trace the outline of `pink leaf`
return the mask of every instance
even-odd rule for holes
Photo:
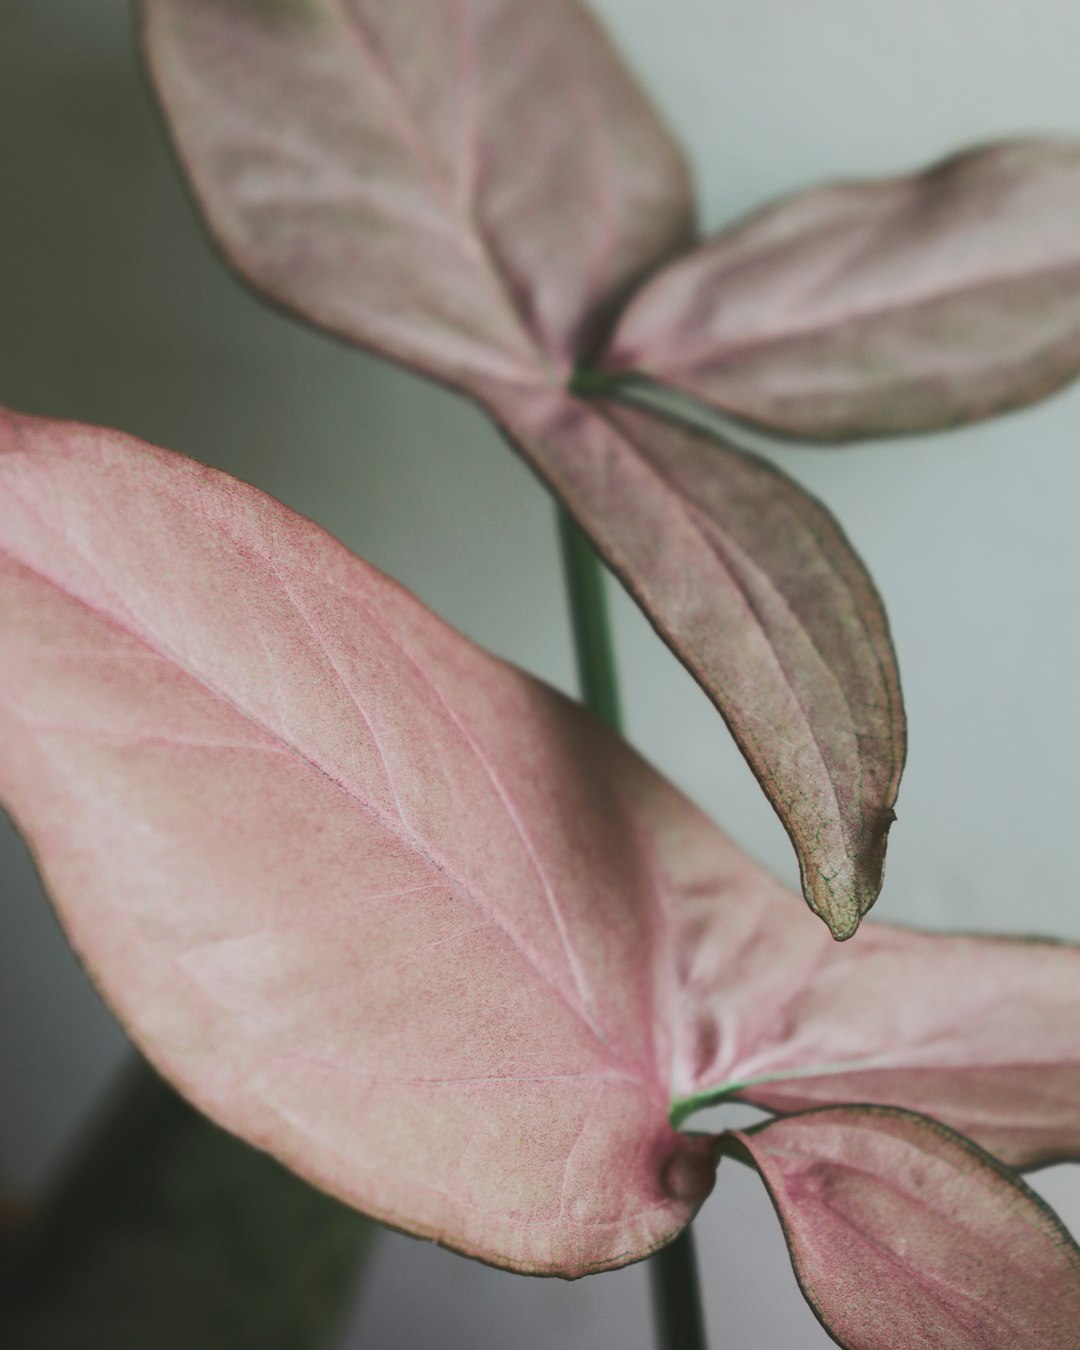
[[[491,381],[565,381],[616,301],[642,272],[689,239],[692,228],[691,192],[682,157],[594,19],[574,0],[465,0],[436,4],[393,0],[144,0],[145,35],[152,71],[181,155],[211,228],[231,261],[261,290],[325,327],[451,383],[475,390]]]
[[[3,414],[0,426],[0,793],[32,844],[74,947],[151,1060],[212,1118],[372,1216],[510,1268],[573,1275],[638,1259],[679,1232],[712,1187],[711,1145],[670,1129],[669,929],[649,822],[653,802],[677,795],[578,707],[478,650],[314,526],[248,486],[116,434]]]
[[[234,263],[258,284],[316,322],[467,389],[493,413],[583,525],[673,649],[715,700],[796,844],[808,900],[841,937],[851,934],[877,894],[906,740],[899,686],[881,602],[860,563],[828,514],[792,484],[753,460],[607,404],[587,409],[561,392],[578,360],[589,353],[624,290],[689,236],[689,192],[681,159],[592,19],[572,0],[467,0],[439,6],[346,0],[145,0],[147,46],[170,125],[211,225]]]
[[[1016,1176],[959,1135],[913,1113],[873,1107],[841,1107],[781,1120],[731,1138],[747,1151],[766,1184],[785,1231],[796,1275],[810,1304],[830,1335],[847,1350],[1074,1350],[1080,1321],[1080,1251],[1050,1209]]]
[[[1032,945],[995,968],[993,942],[955,962],[955,940],[905,936],[931,1000],[944,1007],[935,952],[958,982],[978,957],[988,974],[980,992],[936,1025],[879,951],[906,950],[891,929],[842,948],[631,751],[574,704],[471,646],[395,585],[270,498],[206,468],[105,431],[0,414],[0,793],[30,841],[74,946],[144,1051],[204,1112],[331,1192],[380,1219],[512,1269],[574,1276],[641,1258],[679,1232],[712,1187],[714,1141],[675,1133],[667,1119],[671,1088],[709,1086],[727,1054],[738,1070],[776,1044],[779,1067],[879,1037],[904,1065],[910,1047],[957,1040],[979,1074],[995,1036],[1044,1090],[1032,1103],[1014,1102],[1017,1119],[1044,1110],[1057,1085],[1074,1094],[1073,1008],[1063,989],[1079,953],[1062,948],[1060,970]],[[1022,1264],[1005,1275],[1005,1289],[1040,1266],[1045,1223],[1000,1237]],[[859,1168],[864,1144],[848,1130],[829,1166]],[[1035,975],[1050,982],[1047,1009],[1033,1016],[1022,1000],[1036,1001]],[[1062,1316],[1072,1316],[1070,1286],[1051,1290]],[[919,1297],[919,1272],[899,1284],[909,1304]],[[842,998],[828,980],[830,966],[846,970]],[[872,1217],[880,1207],[860,1191],[855,1203]]]
[[[995,145],[957,156],[912,177],[816,188],[764,209],[668,267],[637,293],[619,324],[606,364],[611,370],[643,373],[720,409],[799,438],[833,440],[933,430],[1023,405],[1054,391],[1080,373],[1080,151],[1074,142],[1034,141]]]
[[[869,1102],[915,1110],[941,1119],[1013,1166],[1032,1167],[1080,1156],[1080,948],[1032,940],[927,934],[869,922],[854,943],[838,946],[795,903],[791,895],[746,858],[720,858],[706,825],[693,830],[687,819],[682,846],[686,858],[679,947],[680,1031],[674,1080],[677,1121],[701,1105],[730,1095],[782,1113],[829,1103]]]
[[[805,897],[838,938],[850,937],[880,889],[888,829],[905,751],[905,727],[897,672],[882,604],[863,566],[839,527],[821,504],[766,462],[678,425],[612,403],[538,394],[506,401],[498,412],[504,427],[593,539],[608,562],[718,707],[793,840],[800,860]]]

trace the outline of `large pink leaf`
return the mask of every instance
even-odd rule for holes
[[[395,585],[271,499],[208,469],[107,432],[3,415],[0,435],[0,791],[31,843],[74,946],[151,1060],[209,1115],[371,1215],[510,1268],[575,1275],[639,1258],[677,1233],[712,1187],[710,1145],[670,1129],[670,961],[649,803],[676,795],[611,735],[569,701],[470,646]]]
[[[902,1043],[913,990],[890,989],[870,940],[839,949],[791,896],[785,897],[681,796],[580,708],[460,639],[395,585],[271,499],[210,470],[111,433],[0,414],[0,792],[32,844],[73,944],[147,1055],[209,1115],[373,1216],[510,1268],[574,1276],[639,1258],[677,1234],[712,1187],[713,1141],[675,1133],[667,1120],[671,1083],[701,1087],[731,1045],[737,1069],[770,1041],[830,1054],[875,1001],[893,1009],[888,1041]],[[1019,949],[1005,989],[1012,1018],[1028,1027],[1006,1049],[1047,1085],[1073,1082],[1068,1035],[1022,1008],[1038,975],[1060,981],[1036,946]],[[794,991],[834,961],[849,961],[864,1002],[799,1007]],[[980,1065],[980,1026],[947,1025]],[[1002,1243],[1029,1248],[1028,1273],[1043,1260],[1021,1226]],[[952,940],[921,938],[921,973]],[[1038,1038],[1049,1030],[1064,1053],[1048,1063]],[[1054,1014],[1067,1026],[1073,1008],[1059,992]],[[1046,1290],[1070,1316],[1069,1286]],[[970,1024],[988,1015],[976,998],[964,1012]],[[949,969],[965,978],[979,951]]]
[[[660,273],[634,298],[618,327],[606,364],[611,370],[643,373],[730,413],[798,437],[831,440],[931,430],[1035,401],[1080,374],[1080,149],[1075,142],[1032,141],[989,146],[948,160],[916,176],[814,189],[771,206],[711,240]]]
[[[789,1118],[734,1136],[761,1173],[782,1222],[798,1280],[815,1313],[838,1344],[852,1350],[1075,1350],[1080,1322],[1080,1251],[1050,1209],[1017,1177],[960,1136],[918,1115],[884,1108],[845,1107]]]
[[[504,428],[558,494],[720,710],[794,842],[808,902],[840,939],[851,935],[880,890],[888,830],[905,751],[905,727],[896,666],[882,604],[864,568],[835,521],[820,503],[766,462],[675,424],[603,400],[583,401],[539,394],[507,401],[499,411]]]
[[[689,238],[692,226],[691,192],[681,155],[591,15],[575,0],[144,0],[145,36],[153,73],[177,144],[211,228],[230,259],[258,287],[316,322],[447,381],[473,389],[491,380],[565,382],[613,303],[640,274]]]
[[[835,945],[786,890],[743,857],[722,857],[712,841],[711,827],[683,820],[685,873],[680,884],[679,1033],[674,1079],[675,1119],[684,1119],[699,1105],[731,1095],[781,1113],[839,1102],[873,1102],[916,1110],[940,1119],[1014,1166],[1029,1167],[1080,1157],[1080,948],[1033,940],[927,934],[870,922],[852,944]]]

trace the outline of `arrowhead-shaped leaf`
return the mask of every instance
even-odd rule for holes
[[[704,825],[698,841],[685,835],[689,871],[682,884],[680,952],[680,1034],[674,1078],[677,1119],[685,1119],[698,1106],[731,1095],[781,1113],[832,1103],[878,1103],[918,1111],[944,1121],[1011,1165],[1028,1168],[1080,1157],[1080,954],[1075,946],[1033,940],[928,934],[870,922],[853,943],[838,946],[803,912],[797,912],[790,895],[748,859],[720,861]]]
[[[919,1115],[883,1108],[846,1106],[783,1119],[732,1137],[734,1148],[744,1148],[763,1177],[783,1226],[800,1286],[827,1332],[847,1350],[1074,1350],[1080,1325],[1080,1251],[1051,1210],[1017,1177],[959,1135]]]
[[[539,394],[507,401],[499,413],[503,426],[567,506],[720,710],[797,848],[806,898],[839,939],[851,936],[880,890],[886,841],[905,751],[905,726],[897,671],[882,605],[870,578],[836,522],[819,502],[765,461],[689,429],[613,403]]]
[[[325,327],[451,383],[473,389],[492,380],[564,382],[625,289],[644,271],[691,237],[692,197],[683,158],[593,18],[576,0],[469,0],[443,4],[340,0],[144,0],[145,37],[151,66],[180,153],[213,233],[232,262],[261,290]]]
[[[668,932],[637,801],[660,781],[578,707],[469,645],[394,584],[268,497],[193,463],[106,433],[7,416],[0,425],[0,791],[34,848],[74,946],[153,1062],[209,1115],[371,1215],[512,1268],[574,1275],[639,1258],[680,1230],[713,1185],[709,1145],[674,1133],[668,1124],[670,1048],[657,955]]]
[[[865,1008],[799,1006],[799,991],[850,953],[856,989],[878,979],[873,943],[864,981],[855,965],[864,944],[838,949],[792,897],[784,897],[692,806],[585,711],[458,637],[408,595],[272,499],[201,466],[108,432],[0,414],[0,794],[28,836],[73,944],[145,1052],[207,1114],[368,1214],[509,1268],[574,1276],[640,1258],[678,1233],[712,1186],[714,1141],[676,1133],[668,1121],[671,1087],[744,1050],[830,1054]],[[1050,1026],[1048,1014],[1006,1044],[1013,1061],[1034,1066],[1044,1091],[1014,1109],[1038,1114],[1076,1060],[1062,1031],[1049,1057],[1035,1038]],[[995,973],[1020,1021],[1045,949],[1032,946],[1028,974],[1016,963]],[[980,1032],[956,1021],[923,1021],[920,1042],[969,1036],[980,1059]],[[903,1045],[907,1003],[893,996],[891,1042]],[[726,961],[733,1002],[714,981]],[[922,938],[926,968],[939,941]]]
[[[636,295],[620,322],[606,364],[612,370],[642,373],[728,413],[803,439],[834,440],[926,431],[991,415],[1039,399],[1080,374],[1080,146],[1071,142],[1031,141],[995,145],[959,155],[915,176],[813,189],[760,211],[666,268]]]

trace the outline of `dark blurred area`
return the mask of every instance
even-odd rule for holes
[[[150,1350],[238,1350],[242,1347],[300,1350],[327,1344],[343,1329],[348,1301],[358,1284],[364,1255],[377,1230],[365,1219],[311,1188],[266,1157],[211,1125],[137,1059],[108,1093],[78,1149],[34,1211],[9,1224],[0,1247],[0,1343],[8,1350]]]

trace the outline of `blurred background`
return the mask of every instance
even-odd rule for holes
[[[0,0],[0,402],[23,410],[113,425],[249,479],[322,524],[477,641],[569,691],[575,684],[550,500],[476,410],[450,393],[282,319],[239,288],[207,245],[173,166],[137,60],[128,0]],[[772,448],[772,457],[831,506],[869,565],[891,614],[911,724],[911,748],[879,916],[944,929],[1017,929],[1080,940],[1080,863],[1076,852],[1080,555],[1080,387],[1033,410],[946,436],[830,451]],[[905,171],[964,144],[1016,133],[1080,133],[1080,8],[1066,0],[814,0],[593,0],[690,152],[708,229],[815,179]],[[0,820],[0,1194],[33,1205],[129,1050],[125,1039],[67,951],[17,834]],[[374,1246],[341,1347],[648,1348],[652,1342],[647,1284],[640,1266],[571,1285],[505,1275],[393,1233]],[[705,699],[617,588],[613,597],[629,733],[634,742],[773,871],[794,883],[795,865],[786,838]],[[801,1301],[765,1191],[749,1172],[727,1163],[697,1226],[707,1314],[715,1350],[831,1345]],[[1080,1182],[1065,1168],[1032,1179],[1075,1231],[1080,1231]]]

